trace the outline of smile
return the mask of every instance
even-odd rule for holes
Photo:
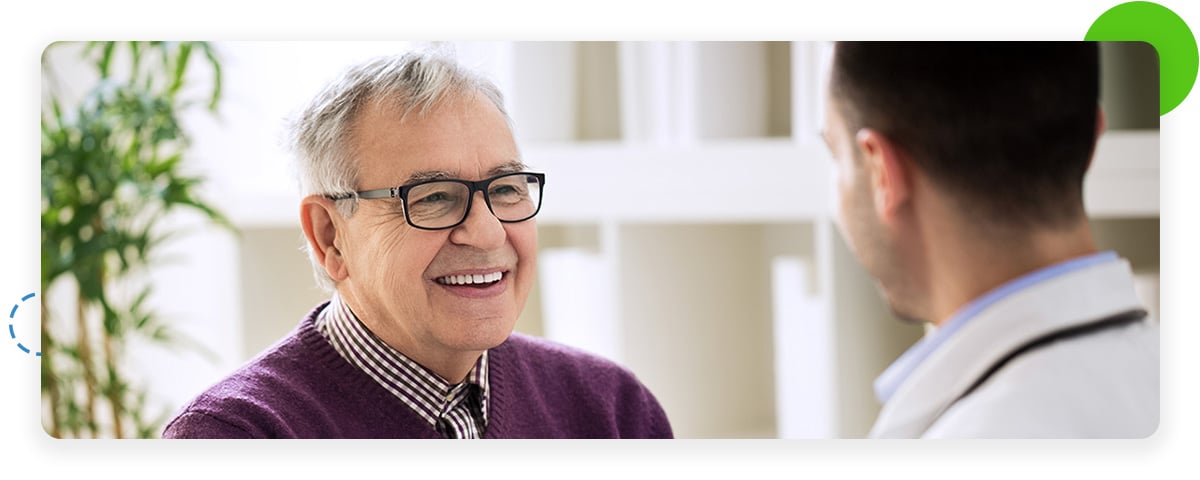
[[[435,281],[444,285],[482,285],[491,284],[500,281],[503,276],[503,272],[496,271],[491,273],[479,274],[451,275],[436,278]]]

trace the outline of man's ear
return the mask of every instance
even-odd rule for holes
[[[300,216],[303,231],[313,256],[335,282],[345,279],[348,275],[346,264],[338,245],[342,243],[338,235],[344,231],[345,224],[333,201],[320,195],[311,195],[302,199],[300,207]]]
[[[872,129],[861,129],[856,133],[855,146],[859,149],[874,195],[875,209],[882,222],[889,223],[895,219],[903,206],[908,202],[912,195],[913,179],[911,167],[897,145],[881,133]]]

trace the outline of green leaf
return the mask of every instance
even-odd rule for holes
[[[99,72],[101,78],[109,78],[109,70],[114,51],[116,46],[116,42],[103,42],[102,55],[97,65]]]
[[[206,57],[213,71],[213,85],[212,92],[208,106],[208,109],[215,112],[222,95],[222,70],[221,63],[217,57],[216,53],[210,44],[206,42],[201,44]]]
[[[192,46],[190,42],[182,42],[179,46],[179,51],[176,58],[176,62],[173,80],[169,91],[169,95],[174,96],[182,86],[184,82],[184,77],[190,57]]]
[[[131,55],[131,63],[130,84],[136,84],[135,83],[139,76],[138,74],[141,61],[141,52],[139,42],[128,42]]]

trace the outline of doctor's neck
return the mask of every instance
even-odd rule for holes
[[[969,302],[1004,284],[1037,270],[1074,258],[1094,253],[1097,249],[1086,217],[1081,215],[1078,219],[1054,226],[1023,227],[986,225],[975,219],[947,211],[940,215],[924,215],[922,229],[926,232],[922,237],[926,253],[923,257],[928,281],[927,318],[939,326]]]

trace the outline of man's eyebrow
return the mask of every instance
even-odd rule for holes
[[[444,171],[418,171],[410,175],[404,183],[407,184],[431,180],[453,179],[454,177],[450,172]]]
[[[520,161],[512,161],[493,168],[489,172],[489,176],[495,176],[510,173],[514,173],[526,170],[529,167]]]
[[[434,180],[456,179],[456,175],[448,171],[432,170],[415,172],[408,177],[405,184]],[[519,172],[527,169],[527,165],[519,161],[511,161],[493,168],[488,171],[488,176],[493,176]]]

